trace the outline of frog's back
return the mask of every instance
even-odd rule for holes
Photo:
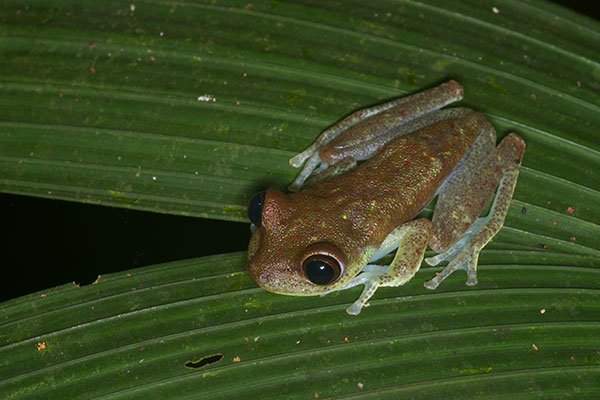
[[[481,113],[472,112],[461,118],[445,120],[394,140],[373,157],[345,174],[334,177],[315,188],[307,189],[307,195],[314,191],[314,195],[322,199],[324,208],[337,207],[346,215],[353,216],[359,230],[361,223],[370,225],[374,223],[390,225],[381,231],[388,232],[416,215],[432,198],[439,187],[469,148],[482,129],[492,127]]]

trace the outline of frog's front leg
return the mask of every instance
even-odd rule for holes
[[[356,112],[324,131],[310,147],[290,159],[290,165],[297,168],[305,163],[304,167],[289,187],[289,191],[298,191],[305,181],[313,172],[320,173],[335,164],[344,161],[343,171],[347,170],[347,166],[354,166],[353,162],[368,159],[380,149],[395,138],[448,118],[455,118],[464,113],[465,109],[456,109],[437,111],[446,105],[462,99],[463,89],[461,85],[454,81],[450,81],[431,89]],[[334,171],[328,171],[330,175],[338,173]]]
[[[385,254],[397,246],[398,250],[392,262],[389,267],[367,266],[364,271],[352,280],[346,287],[354,286],[361,283],[365,285],[362,293],[358,299],[346,310],[348,314],[355,315],[359,314],[362,308],[380,286],[390,286],[394,287],[403,285],[415,275],[421,265],[426,247],[431,235],[432,227],[431,222],[426,219],[418,219],[404,224],[389,234],[383,245]],[[375,256],[379,258],[381,253]]]
[[[494,149],[495,134],[490,125],[490,131],[482,133],[474,145],[476,147],[468,159],[449,178],[443,187],[433,217],[433,232],[429,245],[435,251],[441,253],[424,261],[433,266],[443,261],[450,262],[437,276],[424,284],[427,289],[435,289],[445,278],[458,269],[464,269],[467,273],[466,285],[475,285],[477,281],[477,263],[480,250],[492,239],[502,226],[510,205],[526,144],[519,135],[512,133],[505,137],[499,145]],[[497,186],[498,188],[490,211],[487,217],[477,218],[494,192]],[[492,151],[486,154],[485,147],[492,146]]]

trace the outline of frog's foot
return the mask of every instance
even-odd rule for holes
[[[306,163],[301,171],[292,183],[288,186],[288,190],[292,192],[296,192],[302,187],[304,183],[310,176],[314,171],[318,173],[319,172],[327,167],[327,164],[322,163],[318,152],[314,152],[308,159]]]
[[[331,293],[351,288],[377,279],[382,275],[386,274],[389,270],[389,266],[382,265],[368,264],[363,268],[362,272],[348,282],[332,290],[323,293],[319,296],[323,297]]]
[[[333,292],[347,289],[358,285],[365,284],[364,288],[358,299],[350,306],[346,310],[347,313],[351,315],[358,315],[363,307],[367,304],[368,301],[373,295],[379,286],[381,286],[381,277],[390,272],[390,266],[374,265],[370,264],[365,266],[362,272],[350,281],[340,287],[328,292],[323,293],[319,296],[323,297]]]
[[[438,274],[432,279],[424,283],[425,287],[432,290],[437,288],[440,283],[456,270],[461,269],[465,270],[467,274],[467,278],[466,285],[473,286],[477,284],[477,263],[481,247],[473,245],[469,239],[462,239],[446,251],[435,256],[424,259],[427,264],[434,266],[443,261],[450,261],[448,265]]]
[[[444,261],[449,261],[449,264],[438,274],[432,279],[424,283],[425,287],[432,290],[437,288],[440,283],[456,270],[461,269],[465,270],[467,274],[467,278],[466,285],[473,286],[477,284],[477,277],[476,270],[479,252],[486,245],[477,245],[476,237],[481,228],[489,221],[489,217],[484,217],[476,220],[460,239],[445,251],[433,257],[425,258],[425,262],[431,266],[435,266]]]
[[[380,286],[396,287],[403,285],[411,279],[419,269],[427,243],[431,235],[431,222],[426,219],[419,219],[407,223],[391,232],[384,242],[390,242],[383,245],[389,247],[389,243],[395,242],[398,249],[392,263],[388,266],[369,265],[364,268],[362,273],[349,282],[352,286],[364,283],[363,291],[357,300],[346,310],[348,314],[357,315]]]

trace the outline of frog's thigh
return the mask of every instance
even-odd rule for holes
[[[394,258],[389,267],[388,271],[380,275],[374,276],[366,282],[363,291],[358,299],[346,310],[349,314],[356,315],[380,286],[401,286],[410,280],[416,273],[420,267],[426,247],[431,235],[431,222],[426,219],[419,219],[406,223],[394,232],[394,236],[398,237],[398,249]]]
[[[456,208],[463,206],[463,211],[475,208],[476,213],[458,213],[443,216],[446,220],[439,220],[439,223],[447,223],[451,228],[450,233],[446,232],[454,243],[442,253],[425,261],[431,265],[436,265],[440,262],[446,260],[451,261],[442,272],[431,280],[425,283],[426,288],[434,289],[448,276],[457,269],[465,269],[468,275],[467,284],[472,285],[477,284],[476,269],[479,252],[493,237],[501,228],[508,210],[516,182],[521,161],[525,148],[525,144],[519,135],[511,133],[490,153],[469,180],[465,184],[454,191],[452,199]],[[497,185],[498,190],[488,217],[477,219],[474,223],[465,218],[475,218],[481,211],[487,202],[488,198],[480,193],[489,193],[490,198]],[[430,246],[435,250],[435,245],[440,243],[439,238],[432,236]],[[463,232],[468,228],[464,235],[457,235],[452,229]],[[461,228],[460,222],[464,224]]]

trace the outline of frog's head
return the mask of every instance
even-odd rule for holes
[[[301,192],[287,196],[278,190],[270,189],[254,196],[249,205],[248,213],[254,227],[248,250],[248,256],[246,268],[250,275],[262,288],[275,293],[293,295],[315,295],[337,290],[359,273],[366,264],[374,251],[370,246],[360,247],[352,238],[352,224],[344,224],[336,221],[330,210],[324,210],[327,206]]]

